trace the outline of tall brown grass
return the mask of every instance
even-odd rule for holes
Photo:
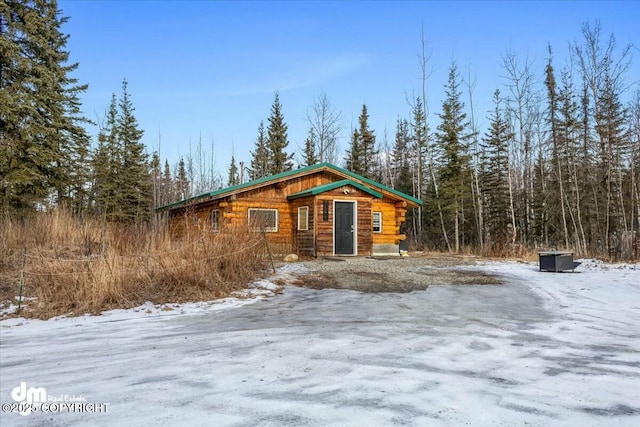
[[[198,301],[220,298],[242,288],[267,265],[266,248],[260,234],[238,229],[216,233],[203,231],[176,238],[163,229],[152,231],[145,226],[128,226],[91,219],[78,219],[63,211],[54,211],[23,220],[3,219],[0,224],[0,298],[15,303],[20,275],[24,272],[24,295],[27,299],[27,305],[22,315],[44,318],[60,315],[96,314],[106,309],[134,307],[148,301],[155,303]]]

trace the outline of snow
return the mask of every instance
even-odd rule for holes
[[[17,414],[2,413],[2,426],[61,425],[79,426],[178,425],[266,426],[299,425],[447,425],[630,426],[640,424],[640,265],[615,265],[583,259],[575,273],[539,273],[536,263],[488,262],[469,267],[500,275],[504,285],[433,286],[424,291],[408,293],[362,293],[336,289],[316,290],[286,286],[283,292],[276,286],[308,271],[301,263],[284,265],[274,277],[256,283],[242,296],[220,302],[183,304],[170,310],[148,304],[133,310],[116,310],[97,316],[43,320],[8,319],[0,322],[0,403],[12,403],[11,391],[25,381],[27,387],[45,387],[48,396],[76,396],[94,404],[107,403],[107,413],[74,412]]]
[[[51,322],[57,322],[62,321],[74,323],[98,323],[118,321],[133,319],[182,315],[202,314],[207,312],[236,307],[257,302],[262,298],[270,297],[282,291],[282,286],[273,282],[289,282],[299,275],[305,274],[306,270],[303,265],[284,265],[266,279],[258,280],[250,284],[245,290],[234,292],[231,297],[211,301],[184,303],[155,304],[147,302],[137,307],[129,309],[118,309],[102,312],[100,316],[87,315],[76,317],[58,316],[50,319],[46,322],[35,319],[13,318],[2,320],[1,327],[7,327],[35,323],[47,325]],[[0,316],[12,314],[17,311],[18,305],[10,304],[5,307],[0,306]],[[36,298],[23,298],[23,301],[33,300]],[[20,297],[16,296],[16,301]]]

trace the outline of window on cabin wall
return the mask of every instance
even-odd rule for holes
[[[298,231],[307,231],[309,226],[309,220],[308,216],[309,212],[309,207],[307,206],[303,206],[305,207],[299,207],[298,210],[298,225],[297,227]]]
[[[211,229],[214,233],[219,231],[220,223],[220,211],[218,210],[212,210],[210,213]]]
[[[382,212],[373,212],[373,232],[376,233],[382,233]]]
[[[248,212],[249,228],[255,231],[276,232],[278,231],[278,209],[269,209],[249,208]]]

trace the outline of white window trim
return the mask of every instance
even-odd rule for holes
[[[373,212],[372,223],[372,232],[377,234],[381,234],[383,229],[382,223],[383,217],[382,212],[377,211],[379,212]],[[377,231],[376,232],[374,228],[375,224],[375,218],[377,214],[379,217],[379,230]]]
[[[298,219],[297,230],[300,231],[308,231],[309,229],[309,206],[301,206],[303,207],[298,207]],[[302,228],[301,224],[302,212],[304,212],[304,218],[306,218],[305,224],[305,228]]]
[[[219,232],[220,228],[220,210],[218,209],[213,209],[215,210],[211,210],[210,214],[211,230],[214,232]],[[214,212],[217,212],[216,217],[217,215],[217,223],[214,223],[213,218]]]
[[[250,227],[251,225],[251,212],[254,211],[271,211],[275,212],[275,227],[266,227],[264,230],[266,232],[278,232],[279,220],[279,214],[278,209],[262,208],[249,208],[248,211],[248,220]],[[263,231],[259,229],[258,229],[253,229],[256,231]]]

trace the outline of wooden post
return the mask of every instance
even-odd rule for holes
[[[24,249],[23,247],[22,267],[20,275],[19,296],[17,313],[20,313],[21,309],[22,298],[23,294],[24,284],[25,279],[24,272],[26,264],[27,251],[26,246]]]
[[[276,272],[276,270],[274,264],[272,253],[270,249],[269,243],[266,237],[266,233],[264,227],[262,230],[262,235],[266,245],[268,252],[270,260],[274,275]]]

